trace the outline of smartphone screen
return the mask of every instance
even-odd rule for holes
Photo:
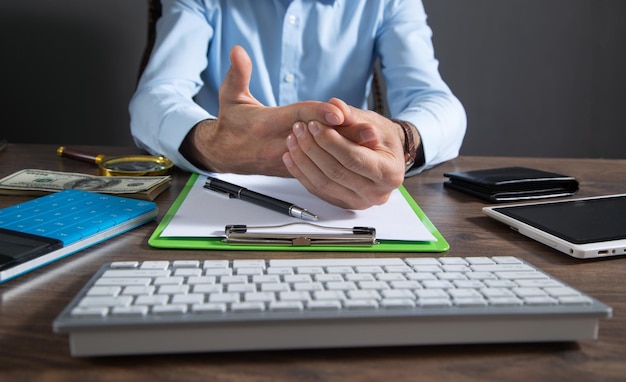
[[[0,270],[4,270],[26,261],[53,251],[63,247],[63,243],[59,240],[18,232],[0,228]]]

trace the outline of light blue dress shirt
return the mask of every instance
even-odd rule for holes
[[[356,107],[366,108],[374,61],[380,57],[391,117],[411,122],[417,127],[423,143],[426,165],[411,172],[417,172],[457,156],[465,133],[466,117],[463,107],[440,76],[431,41],[432,34],[421,0],[163,0],[163,14],[157,24],[157,36],[152,55],[130,104],[132,134],[138,145],[153,154],[166,156],[182,169],[200,172],[178,152],[180,144],[193,126],[204,119],[216,118],[218,111],[218,89],[230,66],[229,53],[234,44],[243,46],[251,57],[253,66],[250,88],[252,95],[266,106],[278,106],[306,100],[326,101],[335,96]]]

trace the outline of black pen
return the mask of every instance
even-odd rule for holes
[[[236,185],[208,176],[204,188],[215,191],[228,194],[229,198],[235,198],[243,200],[297,218],[310,221],[314,221],[318,220],[318,216],[301,207],[299,207],[292,203],[284,201],[265,195],[252,191],[244,187]]]

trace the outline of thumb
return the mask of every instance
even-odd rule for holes
[[[338,98],[331,98],[328,102],[333,105],[340,109],[344,117],[343,125],[352,125],[357,123],[357,120],[353,112],[351,107],[344,101]]]
[[[234,102],[236,103],[253,101],[254,103],[258,103],[251,94],[249,88],[252,70],[252,62],[248,54],[242,46],[235,46],[231,49],[230,56],[231,66],[228,71],[224,80],[220,87],[220,103],[224,103],[229,104]]]

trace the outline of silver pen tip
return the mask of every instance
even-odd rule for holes
[[[294,205],[289,208],[289,212],[288,213],[290,216],[304,220],[311,221],[316,221],[318,220],[318,216],[314,214],[303,208]]]
[[[310,221],[316,221],[319,219],[318,216],[306,210],[303,210],[301,214],[302,219]]]

